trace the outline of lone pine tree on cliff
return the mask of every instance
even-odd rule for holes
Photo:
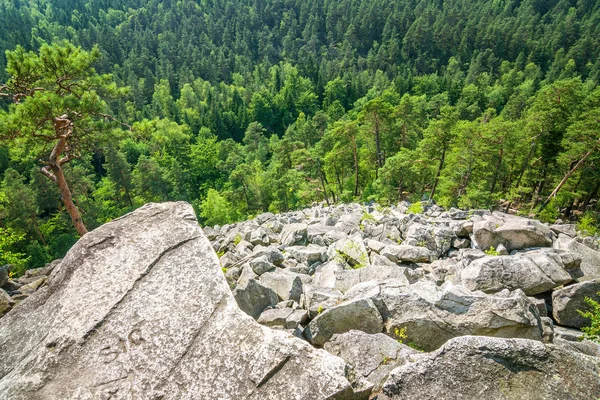
[[[107,134],[115,119],[108,113],[105,99],[122,95],[124,90],[117,87],[110,75],[97,73],[92,64],[100,57],[100,50],[95,46],[91,51],[86,51],[67,42],[42,45],[38,54],[26,51],[21,45],[12,51],[7,51],[7,71],[10,77],[6,83],[0,85],[0,101],[9,101],[8,113],[0,110],[0,140],[11,142],[14,150],[26,157],[35,157],[41,165],[40,171],[58,187],[63,204],[79,234],[84,235],[87,231],[79,209],[73,201],[72,193],[64,173],[64,166],[107,139]]]

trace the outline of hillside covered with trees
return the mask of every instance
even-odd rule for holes
[[[401,0],[395,1],[369,0],[0,0],[0,211],[0,263],[14,263],[21,272],[62,256],[82,233],[151,201],[179,200],[191,201],[205,224],[225,224],[267,211],[282,212],[321,202],[377,201],[382,204],[430,199],[445,207],[517,209],[546,221],[583,214],[590,228],[597,224],[600,171],[600,3],[590,0]]]

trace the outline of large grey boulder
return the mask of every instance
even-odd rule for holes
[[[497,212],[490,216],[484,216],[481,220],[474,223],[473,230],[473,239],[480,249],[486,250],[492,247],[496,248],[501,244],[505,246],[509,251],[535,247],[547,247],[552,246],[553,240],[553,234],[549,227],[538,221]]]
[[[583,300],[587,297],[591,298],[596,301],[600,301],[600,295],[597,294],[600,292],[600,279],[593,280],[575,284],[556,290],[552,294],[552,304],[553,316],[558,324],[575,328],[579,328],[590,325],[590,320],[580,315],[577,310],[586,311],[591,307]]]
[[[191,206],[184,203],[148,204],[134,212],[102,226],[82,237],[53,272],[47,284],[0,319],[0,398],[15,400],[57,399],[74,400],[110,398],[121,399],[328,399],[368,398],[368,385],[355,390],[345,362],[285,333],[262,327],[239,309],[220,270],[218,260],[197,223]]]
[[[572,281],[572,277],[565,268],[559,255],[551,252],[532,251],[511,256],[488,256],[475,260],[462,270],[461,277],[463,284],[473,290],[480,290],[487,293],[492,293],[507,289],[511,290],[521,289],[528,295],[533,295],[545,292]]]
[[[579,267],[582,272],[582,276],[578,277],[578,281],[582,281],[596,279],[600,279],[600,252],[596,251],[564,234],[560,234],[554,244],[554,248],[561,250],[571,251],[581,257],[581,262]]]
[[[340,357],[354,367],[354,371],[370,382],[374,385],[373,390],[376,392],[381,389],[390,372],[397,367],[410,361],[410,356],[419,352],[397,341],[382,333],[370,334],[361,331],[351,330],[346,333],[334,335],[329,342],[325,343],[324,348],[330,353]]]
[[[552,345],[546,345],[540,342],[522,339],[507,339],[471,336],[452,339],[436,352],[415,357],[415,361],[404,365],[394,370],[383,388],[383,394],[377,397],[382,400],[425,399],[483,399],[506,400],[518,399],[539,400],[553,399],[560,400],[583,400],[596,399],[600,391],[600,358],[585,355]]]
[[[308,325],[304,330],[304,334],[308,341],[317,346],[323,346],[333,335],[347,332],[353,329],[362,331],[368,333],[380,333],[383,329],[383,320],[378,309],[370,299],[359,299],[345,302],[330,308],[317,315]]]
[[[437,258],[435,254],[426,247],[413,246],[407,245],[388,245],[381,250],[380,255],[385,257],[393,262],[400,263],[405,262],[409,263],[430,262]]]
[[[534,303],[520,290],[511,292],[507,290],[493,295],[487,295],[481,292],[473,292],[462,286],[447,283],[441,288],[429,281],[419,281],[409,286],[396,281],[389,281],[378,285],[368,282],[356,286],[346,294],[346,297],[371,299],[377,306],[383,317],[386,332],[393,336],[403,328],[407,337],[405,342],[414,344],[427,351],[435,350],[453,337],[471,334],[500,337],[518,337],[538,340],[542,340],[542,329],[539,313]]]

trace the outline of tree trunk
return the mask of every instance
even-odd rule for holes
[[[357,148],[355,138],[353,135],[352,140],[353,152],[355,167],[355,181],[354,196],[357,197],[358,195],[359,175],[359,169],[357,152]]]
[[[552,198],[556,196],[559,191],[573,174],[576,170],[580,168],[588,157],[592,154],[593,150],[589,150],[579,161],[575,166],[570,169],[561,181],[553,191],[546,199],[540,208],[539,212],[543,210],[551,200]]]
[[[501,148],[499,152],[499,158],[495,173],[494,174],[492,178],[492,182],[490,192],[490,194],[494,194],[495,188],[499,174],[500,174],[500,170],[503,158],[503,148]]]
[[[445,147],[442,151],[442,155],[441,156],[440,161],[432,189],[430,195],[430,200],[434,199],[435,192],[437,187],[445,159],[445,154],[446,150]]]
[[[376,175],[377,177],[377,172],[383,165],[383,160],[382,156],[381,145],[379,127],[379,121],[376,115],[375,120],[375,138],[376,142],[377,162],[377,166]]]
[[[73,125],[66,115],[55,119],[54,124],[55,131],[59,140],[51,152],[47,165],[42,168],[42,173],[57,184],[61,197],[64,206],[71,218],[73,225],[81,237],[88,232],[84,224],[81,216],[73,201],[71,192],[63,172],[62,165],[70,161],[74,156],[69,153],[68,140],[72,133]],[[60,158],[63,153],[65,153],[64,157]]]
[[[530,150],[523,164],[523,166],[520,173],[515,186],[515,189],[519,189],[521,181],[526,171],[527,167],[527,166],[535,148],[535,140],[532,140]],[[511,205],[512,205],[512,201],[510,201],[507,205],[506,210],[505,208],[505,213],[508,213]]]

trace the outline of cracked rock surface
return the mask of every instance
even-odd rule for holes
[[[242,399],[359,399],[368,397],[371,387],[366,381],[355,382],[350,369],[343,360],[286,333],[261,326],[240,310],[220,269],[219,262],[209,242],[198,225],[191,206],[185,203],[148,204],[85,235],[55,268],[44,285],[0,320],[0,399],[29,399]]]

